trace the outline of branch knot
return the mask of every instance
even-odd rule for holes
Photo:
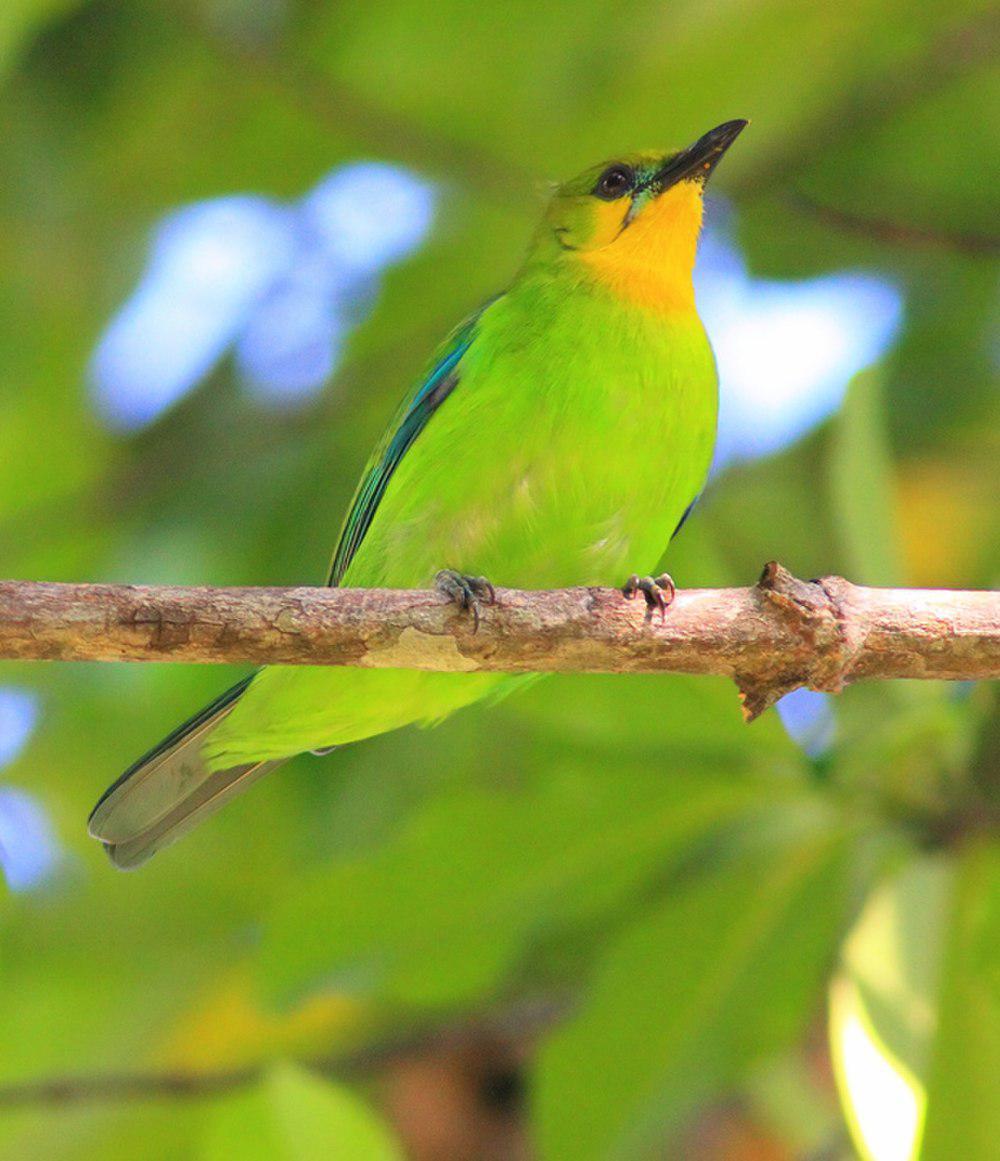
[[[775,560],[765,565],[757,585],[761,600],[777,611],[802,643],[802,648],[783,658],[782,663],[773,673],[738,676],[745,716],[751,721],[787,693],[804,686],[819,691],[839,693],[848,681],[856,659],[864,644],[864,635],[849,616],[850,594],[854,586],[839,576],[804,582]]]

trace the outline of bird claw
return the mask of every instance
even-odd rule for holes
[[[647,607],[646,619],[651,620],[655,610],[660,610],[661,621],[665,619],[666,611],[673,602],[676,595],[676,587],[669,574],[664,573],[657,577],[641,577],[636,574],[631,575],[621,590],[626,599],[633,600],[639,591],[643,593]]]
[[[451,569],[445,569],[438,572],[435,577],[435,587],[462,608],[471,612],[473,616],[474,632],[478,631],[482,606],[496,604],[496,595],[494,587],[485,577],[468,576]]]

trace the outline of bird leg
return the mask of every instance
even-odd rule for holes
[[[484,577],[465,575],[450,569],[443,569],[435,575],[435,587],[441,592],[464,609],[472,612],[474,624],[474,631],[478,631],[481,609],[483,604],[491,605],[495,603],[496,597],[494,586]]]
[[[646,620],[651,619],[655,610],[659,610],[662,621],[665,617],[667,608],[672,604],[676,594],[676,588],[670,574],[664,573],[657,577],[643,577],[633,574],[622,588],[622,593],[626,599],[633,600],[638,592],[643,592],[647,607]]]

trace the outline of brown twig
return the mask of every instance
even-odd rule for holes
[[[387,1067],[410,1058],[478,1048],[487,1059],[499,1048],[526,1046],[571,1009],[565,998],[540,996],[485,1013],[440,1024],[416,1027],[342,1054],[307,1059],[301,1063],[313,1071],[344,1080],[355,1080],[383,1072]],[[249,1086],[264,1077],[269,1061],[242,1067],[191,1071],[175,1070],[44,1077],[0,1084],[0,1111],[39,1105],[56,1106],[150,1100],[207,1098]]]
[[[223,1093],[248,1085],[263,1074],[258,1066],[212,1072],[191,1072],[132,1073],[49,1077],[0,1085],[0,1110],[36,1105],[57,1106],[165,1098],[206,1097]]]
[[[217,35],[206,19],[201,5],[184,5],[180,10],[197,36],[221,64],[239,69],[243,83],[255,85],[270,98],[283,98],[321,125],[326,126],[336,141],[345,138],[365,143],[363,147],[430,173],[456,176],[507,204],[512,198],[530,200],[534,187],[532,180],[517,167],[476,143],[438,131],[339,79],[334,73],[319,66],[308,52],[283,50],[279,42],[248,43]]]
[[[1000,235],[953,231],[920,226],[886,218],[855,214],[851,211],[826,205],[799,191],[792,191],[786,199],[792,208],[806,213],[820,221],[839,230],[855,234],[884,244],[938,248],[976,256],[988,257],[1000,254]]]
[[[850,142],[939,94],[957,81],[992,66],[1000,40],[1000,12],[994,9],[972,15],[938,33],[913,55],[898,60],[892,67],[875,69],[828,103],[820,105],[813,114],[776,144],[770,152],[759,149],[743,163],[738,175],[729,179],[729,190],[739,200],[781,189],[846,142]]]
[[[478,631],[471,618],[435,591],[299,588],[189,588],[0,581],[0,658],[21,660],[164,661],[205,663],[322,664],[460,672],[673,672],[728,675],[739,685],[748,718],[755,717],[785,693],[802,685],[833,692],[856,680],[902,678],[973,680],[1000,677],[1000,595],[988,592],[863,588],[836,576],[805,583],[772,561],[754,588],[680,591],[664,618],[647,616],[641,601],[625,601],[618,590],[589,587],[550,591],[497,590],[496,604],[484,609]]]

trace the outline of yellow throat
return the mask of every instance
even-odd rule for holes
[[[675,314],[695,311],[692,274],[703,211],[702,187],[694,181],[684,181],[665,191],[623,228],[620,207],[614,203],[595,203],[595,236],[607,236],[607,244],[579,252],[579,257],[618,297],[652,311]]]

